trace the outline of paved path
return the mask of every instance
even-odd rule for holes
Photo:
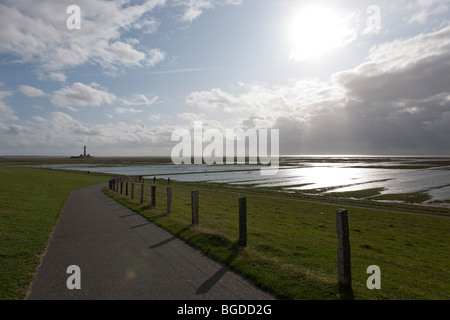
[[[272,296],[256,288],[239,276],[230,271],[226,267],[211,260],[173,236],[110,198],[101,192],[102,184],[79,189],[71,193],[67,199],[29,293],[28,299],[98,299],[133,300],[141,299],[156,300],[188,300],[204,299],[231,300],[246,299],[250,300],[265,299],[273,299]],[[66,281],[73,273],[67,273],[67,268],[73,264],[80,268],[81,289],[67,289]]]

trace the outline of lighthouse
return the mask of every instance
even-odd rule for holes
[[[84,150],[82,154],[79,154],[79,156],[73,156],[69,157],[74,159],[77,158],[77,159],[84,158],[92,158],[92,156],[88,154],[87,153],[87,148],[85,144],[84,146]]]

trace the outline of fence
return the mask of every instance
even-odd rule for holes
[[[375,209],[352,208],[350,212],[325,204],[305,202],[294,198],[258,194],[243,196],[242,192],[196,187],[190,188],[153,181],[153,183],[134,181],[140,184],[140,203],[144,205],[148,202],[151,208],[163,208],[166,202],[167,215],[176,215],[188,225],[197,225],[217,231],[235,240],[243,247],[250,247],[273,257],[286,266],[287,272],[296,273],[298,268],[311,277],[330,284],[339,283],[342,298],[352,298],[354,293],[359,299],[450,299],[448,246],[450,242],[449,231],[449,219],[383,212]],[[369,289],[368,284],[368,266],[377,265],[381,271],[381,289]],[[109,189],[123,195],[123,184],[134,183],[123,179],[110,180]],[[134,198],[134,186],[129,197]]]

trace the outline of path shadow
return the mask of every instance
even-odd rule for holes
[[[196,294],[205,294],[209,292],[221,279],[230,269],[228,266],[236,258],[241,248],[237,243],[233,245],[231,254],[228,256],[224,263],[224,265],[209,278],[197,289]]]
[[[134,216],[137,214],[135,213],[130,213],[132,214],[128,214],[123,216],[117,216],[120,218],[124,218]]]
[[[149,249],[153,249],[159,247],[168,243],[177,239],[178,239],[178,238],[174,236],[172,237],[171,237],[165,240],[159,242],[153,245],[149,246]]]
[[[151,222],[146,222],[135,226],[131,226],[129,229],[133,229],[141,227],[147,225],[151,224]]]
[[[171,242],[178,239],[179,240],[183,241],[180,237],[182,233],[190,229],[187,227],[183,227],[185,228],[181,228],[178,232],[172,233],[172,237],[168,238],[150,246],[149,245],[149,249],[153,249],[159,247],[163,245]],[[163,216],[162,214],[161,216]]]

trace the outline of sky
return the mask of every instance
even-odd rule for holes
[[[375,0],[311,1],[289,0],[60,0],[0,0],[0,155],[70,156],[82,153],[84,144],[92,156],[168,156],[177,142],[171,141],[172,132],[181,128],[191,129],[195,121],[202,121],[203,127],[224,131],[228,129],[278,129],[280,154],[450,155],[450,1],[438,0],[395,1]],[[79,13],[70,9],[71,4],[79,7]]]

